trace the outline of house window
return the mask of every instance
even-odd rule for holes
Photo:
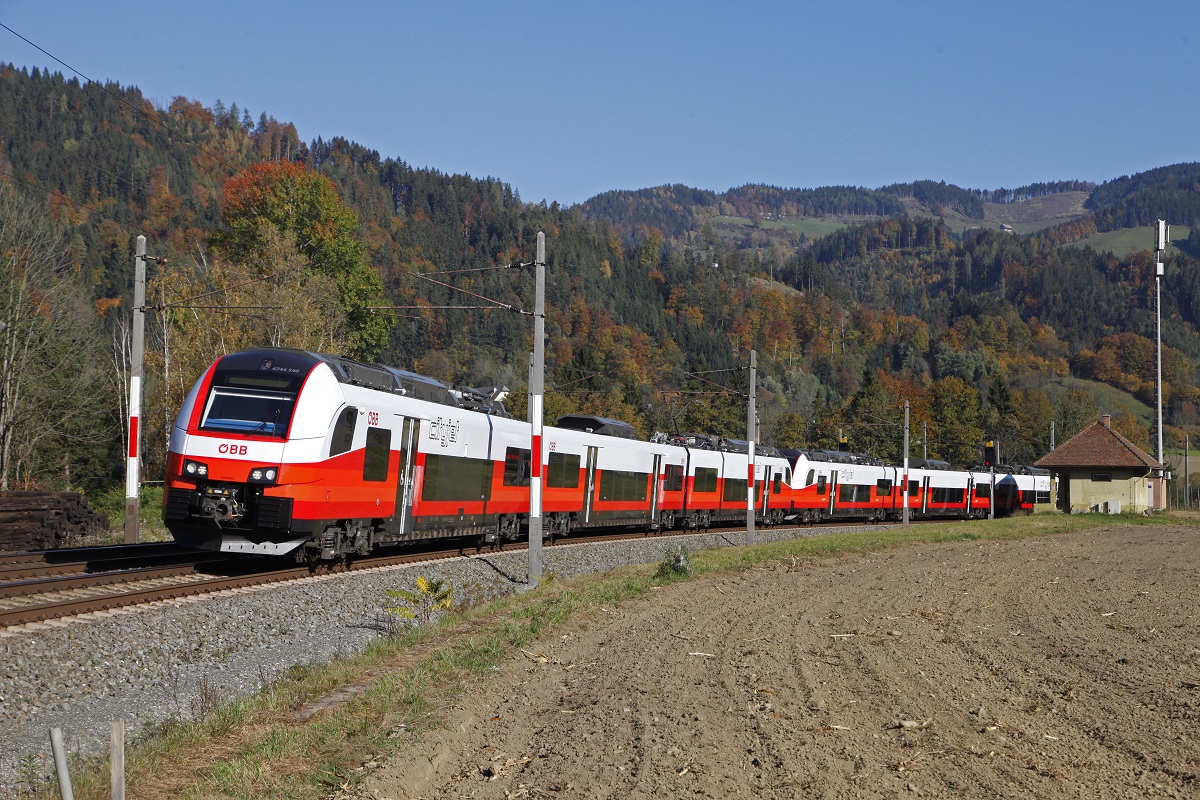
[[[1091,478],[1092,482],[1111,482],[1112,478],[1111,473],[1092,473]]]

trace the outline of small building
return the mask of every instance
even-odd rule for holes
[[[1103,512],[1108,513],[1139,513],[1147,510],[1165,508],[1166,488],[1163,465],[1111,427],[1111,415],[1106,415],[1036,462],[1036,466],[1050,469],[1058,488],[1058,510],[1069,513]]]

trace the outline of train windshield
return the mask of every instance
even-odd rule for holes
[[[200,425],[201,429],[280,437],[286,434],[303,376],[283,376],[233,370],[217,370]]]

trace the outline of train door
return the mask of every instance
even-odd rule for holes
[[[401,433],[398,449],[398,472],[395,516],[399,533],[412,533],[413,523],[412,509],[414,484],[415,454],[420,422],[418,418],[400,417],[397,429]]]
[[[773,495],[778,494],[781,490],[782,473],[778,472],[772,472],[772,467],[765,464],[762,468],[763,472],[762,479],[762,494],[760,512],[764,519],[768,519],[768,513],[771,507],[770,498]]]
[[[974,506],[974,489],[975,483],[973,474],[967,472],[966,505],[965,503],[966,515],[968,519],[971,517]]]
[[[651,523],[657,523],[659,516],[659,511],[661,502],[662,482],[662,477],[661,475],[663,454],[655,454],[654,458],[652,474],[650,517]]]
[[[831,470],[829,485],[829,493],[827,510],[830,515],[834,514],[838,487],[838,470]]]
[[[594,500],[597,464],[598,447],[586,447],[587,452],[586,461],[586,492],[584,502],[584,522],[590,522],[594,511]]]
[[[929,510],[930,486],[931,477],[927,475],[923,477],[922,484],[922,489],[921,510],[922,514],[927,514]]]

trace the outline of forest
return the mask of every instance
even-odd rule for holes
[[[523,416],[531,325],[519,311],[533,303],[533,244],[538,230],[547,233],[547,417],[587,411],[627,420],[646,436],[656,431],[695,431],[744,438],[749,351],[758,351],[759,440],[781,446],[835,447],[843,436],[854,450],[893,460],[901,455],[903,403],[911,405],[913,453],[969,466],[979,462],[983,440],[999,440],[1007,463],[1031,463],[1049,450],[1052,420],[1060,443],[1106,412],[1123,435],[1152,452],[1154,386],[1154,259],[1148,249],[1123,257],[1068,245],[1097,230],[1143,225],[1159,217],[1191,227],[1192,239],[1169,251],[1162,294],[1165,439],[1170,449],[1200,431],[1200,392],[1196,389],[1200,311],[1200,164],[1181,164],[1107,182],[1049,181],[1011,189],[966,189],[929,180],[872,189],[745,186],[720,193],[677,185],[606,193],[575,206],[526,202],[503,181],[418,168],[341,138],[304,142],[294,125],[220,101],[210,108],[181,96],[158,108],[133,87],[82,82],[56,73],[0,65],[0,241],[4,242],[0,297],[0,488],[76,488],[95,496],[123,490],[134,240],[146,235],[150,254],[143,443],[147,481],[160,474],[167,433],[185,393],[216,355],[254,345],[297,347],[379,361],[462,386],[507,385],[513,414]],[[982,219],[988,203],[1013,203],[1065,191],[1090,191],[1086,215],[1025,236],[983,227],[951,228],[946,219]],[[835,219],[845,224],[831,234],[788,241],[718,238],[711,227],[716,217]]]

